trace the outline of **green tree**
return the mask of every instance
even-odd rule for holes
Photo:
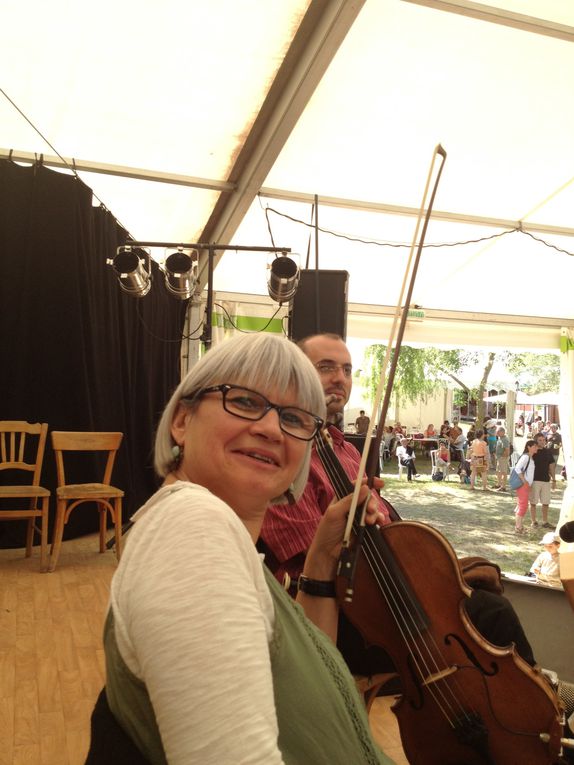
[[[560,360],[558,355],[552,354],[520,353],[522,354],[509,354],[507,366],[511,374],[515,376],[520,384],[520,389],[529,394],[559,390],[560,376]]]
[[[400,408],[401,402],[406,400],[414,402],[422,397],[424,401],[437,390],[446,387],[446,375],[454,378],[460,386],[466,387],[454,376],[475,360],[476,354],[460,350],[442,350],[435,348],[415,348],[403,345],[400,350],[393,388],[396,408]],[[366,348],[364,365],[366,372],[363,378],[370,398],[374,401],[386,352],[386,346],[377,344]]]

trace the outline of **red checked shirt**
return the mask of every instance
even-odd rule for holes
[[[295,505],[270,505],[267,510],[261,532],[261,538],[274,557],[274,561],[266,557],[266,563],[281,582],[286,571],[292,579],[296,579],[302,571],[305,556],[323,514],[334,497],[334,491],[313,445],[309,477],[304,493]],[[332,440],[333,449],[343,468],[352,481],[357,477],[360,460],[360,454],[354,446],[344,440],[343,432],[331,425],[328,430]],[[388,509],[378,493],[373,491],[381,513],[390,522]]]

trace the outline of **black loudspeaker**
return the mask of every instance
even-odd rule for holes
[[[319,270],[309,269],[300,271],[300,281],[292,303],[289,326],[289,336],[291,340],[298,341],[310,335],[328,332],[337,334],[346,340],[347,320],[347,299],[349,275],[347,271],[331,270]]]

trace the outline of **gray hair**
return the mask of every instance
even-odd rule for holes
[[[172,449],[174,444],[171,434],[171,425],[180,402],[192,408],[196,403],[187,401],[202,388],[225,383],[241,385],[264,393],[271,389],[282,395],[291,387],[296,393],[298,406],[319,416],[324,420],[326,416],[325,397],[317,372],[310,361],[296,345],[285,338],[262,332],[236,336],[209,350],[192,368],[174,391],[162,414],[156,434],[154,466],[158,475],[163,478],[172,470],[174,460]],[[291,493],[297,501],[302,494],[308,477],[312,442],[309,442],[304,461],[291,487]],[[284,503],[289,500],[283,495],[270,501],[276,503]]]

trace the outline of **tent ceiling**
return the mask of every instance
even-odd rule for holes
[[[312,195],[319,196],[319,226],[355,237],[397,244],[410,242],[415,225],[409,215],[329,206],[326,197],[360,200],[364,206],[418,208],[433,147],[440,141],[449,154],[434,207],[445,214],[431,223],[426,242],[463,242],[501,232],[497,226],[477,226],[478,217],[522,222],[549,243],[574,253],[574,157],[573,42],[398,0],[240,0],[175,0],[114,3],[104,0],[94,9],[62,0],[45,4],[24,0],[10,5],[4,22],[15,34],[4,36],[0,57],[3,90],[50,142],[44,141],[4,95],[0,94],[0,144],[4,149],[65,157],[215,181],[215,189],[79,171],[80,175],[136,239],[181,242],[204,240],[257,245],[271,244],[264,205],[309,223]],[[574,259],[516,232],[487,242],[424,251],[414,301],[426,308],[574,318],[569,288],[574,276]],[[321,233],[318,240],[319,266],[350,271],[350,302],[390,305],[396,301],[407,249],[365,245]],[[215,283],[218,290],[265,294],[265,256],[228,252],[217,265]],[[500,0],[499,7],[574,28],[574,5],[566,0]],[[272,239],[316,263],[313,230],[269,212]],[[253,199],[261,186],[276,190],[272,198]],[[290,199],[307,194],[301,203]]]

